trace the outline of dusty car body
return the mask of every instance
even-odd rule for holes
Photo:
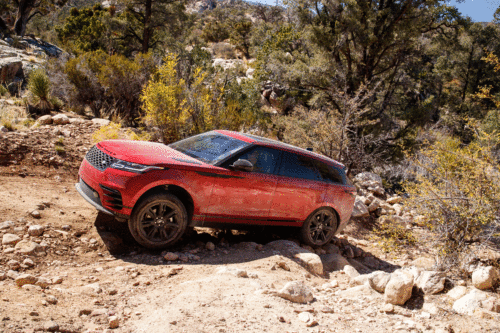
[[[300,234],[304,241],[314,247],[325,244],[346,225],[352,212],[355,190],[347,178],[342,164],[316,153],[279,142],[252,135],[220,130],[204,133],[169,145],[140,141],[112,140],[100,142],[89,150],[79,169],[79,181],[76,185],[78,192],[90,203],[98,209],[128,223],[132,235],[141,245],[151,248],[163,248],[174,244],[189,226],[224,226],[232,228],[248,225],[285,226],[300,228]]]

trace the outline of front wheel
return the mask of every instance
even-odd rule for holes
[[[327,208],[320,208],[311,214],[304,223],[301,229],[301,236],[303,241],[307,244],[311,246],[322,246],[328,243],[333,237],[338,226],[337,216],[333,211]]]
[[[176,196],[167,193],[153,195],[148,197],[139,204],[134,210],[128,223],[131,234],[140,245],[152,249],[161,249],[173,245],[180,239],[187,227],[188,223],[188,216],[185,208],[183,204]]]

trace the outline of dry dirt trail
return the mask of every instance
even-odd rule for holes
[[[343,270],[330,271],[348,250],[355,254],[348,262],[362,272],[378,269],[392,271],[407,258],[388,258],[370,241],[343,235],[332,244],[316,251],[322,256],[325,274],[317,274],[317,267],[308,266],[288,251],[294,244],[285,239],[294,239],[284,233],[276,235],[270,231],[232,234],[202,228],[168,251],[178,260],[165,261],[165,253],[144,250],[135,244],[125,226],[101,215],[78,195],[75,189],[77,162],[71,162],[57,168],[33,162],[27,158],[14,164],[0,166],[0,238],[4,242],[0,256],[0,332],[310,332],[355,332],[380,333],[389,331],[408,332],[500,332],[498,317],[458,315],[451,310],[452,301],[445,294],[427,295],[415,292],[405,306],[387,306],[382,295],[366,286],[354,286]],[[312,291],[313,300],[306,304],[294,303],[275,294],[290,281],[300,281]],[[67,145],[68,161],[79,161],[86,152],[78,147],[91,147],[88,138],[79,136],[74,146]],[[23,274],[28,274],[36,279],[20,287],[16,278]],[[328,259],[328,253],[333,254],[335,260]],[[25,137],[37,141],[36,135]],[[317,257],[307,249],[301,250]],[[16,237],[14,243],[5,242]]]

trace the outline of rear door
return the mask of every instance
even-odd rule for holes
[[[248,159],[254,166],[254,170],[250,172],[240,171],[232,171],[224,177],[214,178],[214,185],[209,206],[207,210],[207,221],[222,222],[226,221],[235,223],[242,222],[252,223],[252,219],[256,223],[269,217],[269,213],[272,201],[276,190],[277,178],[275,174],[280,159],[281,151],[272,148],[260,146],[256,146],[233,158],[225,162],[221,167],[228,169],[237,159]]]
[[[314,159],[297,153],[287,152],[283,152],[281,165],[278,172],[278,182],[272,204],[270,214],[272,219],[284,222],[289,221],[303,221],[317,208],[323,205],[328,184],[322,181],[321,175],[315,164]]]

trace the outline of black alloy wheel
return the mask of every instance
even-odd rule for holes
[[[303,241],[309,245],[314,246],[322,246],[328,243],[333,237],[338,226],[337,216],[333,211],[327,208],[321,208],[316,211],[312,213],[304,223],[301,230],[301,234]]]
[[[142,201],[134,211],[129,222],[129,228],[133,236],[138,243],[148,248],[157,249],[164,248],[172,245],[180,239],[186,229],[188,222],[187,212],[181,201],[173,195],[169,194],[158,194],[149,197]]]

